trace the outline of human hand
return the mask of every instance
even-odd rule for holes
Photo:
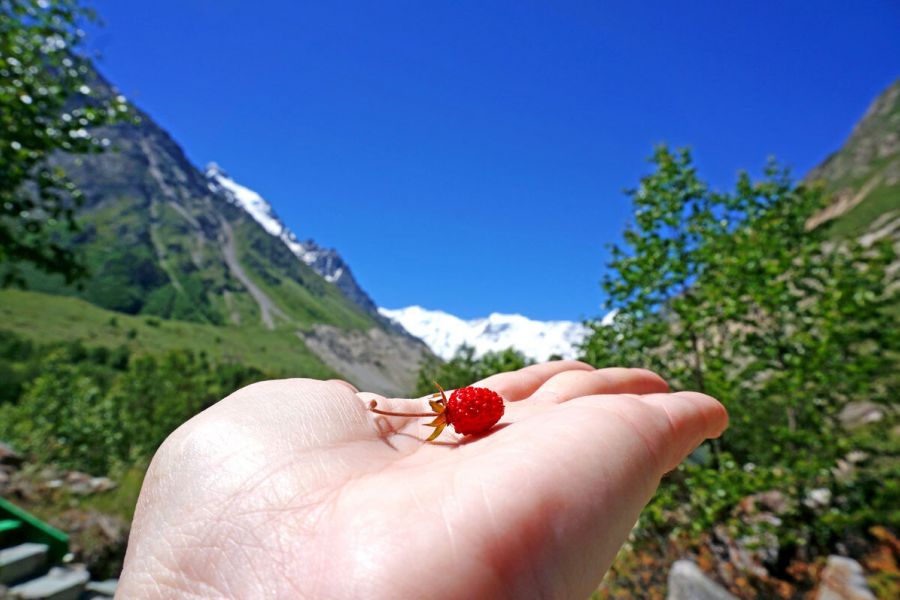
[[[423,411],[426,401],[393,399],[357,392],[346,383],[297,379],[265,382],[245,387],[187,422],[169,437],[152,460],[140,495],[119,590],[123,597],[450,598],[587,597],[598,584],[660,480],[706,438],[718,436],[728,424],[724,407],[708,396],[691,392],[667,393],[667,383],[651,372],[634,369],[599,369],[575,361],[557,361],[493,376],[477,384],[498,391],[507,401],[506,414],[486,436],[462,438],[447,428],[436,443],[422,443],[432,431],[425,419],[377,416],[365,409],[373,398],[387,411]]]

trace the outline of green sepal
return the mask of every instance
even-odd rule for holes
[[[439,425],[437,425],[434,431],[426,440],[427,442],[434,441],[441,433],[446,426],[446,423],[442,423]]]
[[[442,425],[446,425],[447,421],[446,419],[446,415],[442,414],[438,414],[434,420],[425,426],[437,427]]]
[[[435,428],[435,431],[428,437],[426,441],[432,441],[436,439],[441,433],[447,424],[446,415],[440,413],[434,420],[426,425],[427,426]]]

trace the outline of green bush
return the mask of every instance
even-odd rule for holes
[[[782,561],[802,556],[805,561],[833,551],[837,543],[862,538],[873,525],[897,526],[898,460],[895,401],[900,337],[896,319],[897,293],[891,291],[888,266],[896,259],[889,243],[866,245],[852,239],[834,243],[821,229],[808,230],[807,223],[827,202],[819,187],[793,184],[787,173],[772,163],[758,181],[742,173],[733,191],[714,192],[698,175],[689,152],[659,147],[653,157],[654,169],[630,195],[634,206],[633,224],[624,233],[625,247],[613,246],[605,287],[609,310],[617,311],[611,325],[593,324],[593,332],[583,347],[586,360],[598,366],[642,366],[658,371],[677,389],[693,389],[719,398],[730,411],[730,427],[722,437],[700,450],[709,459],[687,462],[666,478],[634,530],[635,553],[666,546],[659,540],[689,540],[698,545],[720,525],[735,539],[766,527],[741,513],[740,501],[756,493],[779,490],[789,506],[769,533],[778,538]],[[876,402],[885,414],[881,423],[851,432],[839,416],[851,402]],[[812,489],[829,500],[821,505],[809,501]],[[860,458],[850,465],[851,450]]]
[[[0,370],[18,374],[13,382],[4,381],[3,395],[7,402],[0,404],[0,439],[11,443],[37,461],[100,474],[108,473],[116,467],[148,459],[168,434],[189,418],[239,387],[268,377],[259,370],[234,364],[215,364],[202,354],[177,350],[155,355],[131,356],[125,348],[110,349],[86,347],[78,342],[40,347],[24,343],[5,333],[1,338],[0,355],[6,349],[0,364]],[[28,348],[27,352],[10,357],[10,348]]]

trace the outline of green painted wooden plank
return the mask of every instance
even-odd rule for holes
[[[2,519],[0,522],[0,534],[7,532],[16,530],[22,526],[22,522],[16,519]]]
[[[67,535],[61,531],[42,521],[24,510],[0,497],[0,520],[16,520],[22,522],[18,534],[26,541],[45,544],[49,547],[48,557],[51,563],[59,562],[68,553],[69,539]]]

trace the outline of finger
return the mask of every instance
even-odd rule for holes
[[[594,396],[575,399],[567,404],[601,405],[606,411],[614,414],[641,440],[662,474],[673,469],[706,439],[720,436],[728,424],[727,412],[719,402],[710,396],[694,392],[678,392],[670,394],[661,393],[640,396],[635,399],[621,396]]]
[[[539,387],[528,400],[529,402],[558,404],[578,397],[601,394],[646,394],[667,392],[669,388],[667,383],[657,374],[645,369],[613,368],[606,368],[590,371],[571,370],[556,374]]]
[[[670,430],[670,453],[665,467],[666,471],[673,469],[706,439],[719,437],[728,425],[728,415],[723,405],[709,395],[693,392],[678,392],[673,394],[659,394],[644,396],[639,400],[665,414]]]
[[[706,439],[719,437],[728,425],[728,416],[723,406],[715,399],[707,395],[694,392],[678,392],[673,394],[658,394],[641,397],[641,402],[655,409],[659,420],[664,415],[670,434],[658,436],[667,440],[667,448],[661,453],[664,457],[664,471],[671,471]]]
[[[594,367],[583,362],[571,360],[547,362],[528,366],[516,371],[496,374],[479,381],[473,385],[480,387],[486,387],[498,392],[506,401],[517,401],[528,397],[545,382],[556,374],[568,371],[593,371]]]

